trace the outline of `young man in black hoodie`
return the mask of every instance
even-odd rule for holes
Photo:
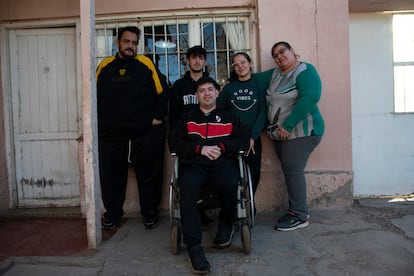
[[[102,196],[105,209],[103,227],[105,229],[112,229],[118,226],[124,213],[123,209],[129,168],[131,164],[135,172],[139,191],[139,200],[145,228],[154,228],[158,226],[158,207],[160,202],[163,170],[163,162],[165,139],[165,126],[162,120],[166,114],[168,98],[163,88],[155,67],[150,59],[142,55],[137,55],[137,48],[140,31],[137,27],[130,26],[118,30],[118,53],[103,60],[97,68],[96,76],[97,80],[99,165]]]
[[[217,193],[221,208],[219,215],[219,222],[218,231],[214,241],[214,246],[218,248],[224,248],[231,245],[234,229],[235,213],[237,201],[237,192],[239,176],[239,169],[237,161],[237,156],[240,151],[246,151],[249,147],[249,134],[247,130],[242,128],[239,120],[234,114],[217,108],[216,103],[219,91],[219,85],[209,77],[202,77],[197,82],[196,96],[199,103],[198,107],[184,114],[180,118],[176,124],[171,137],[171,143],[179,158],[179,174],[178,184],[180,188],[180,206],[183,230],[183,242],[187,247],[192,267],[194,273],[207,273],[210,269],[210,265],[205,256],[201,245],[202,237],[201,221],[197,205],[202,187],[209,184]]]
[[[169,103],[170,107],[169,116],[169,124],[171,129],[173,129],[177,121],[182,114],[199,105],[195,93],[197,88],[195,82],[203,76],[208,76],[208,72],[204,72],[204,68],[206,64],[207,52],[202,46],[197,45],[188,49],[186,54],[187,62],[189,69],[184,76],[176,81],[169,92]]]

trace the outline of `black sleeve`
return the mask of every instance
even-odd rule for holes
[[[172,130],[169,138],[170,144],[170,151],[177,153],[178,156],[185,158],[191,157],[197,154],[197,147],[199,147],[198,143],[189,140],[187,134],[187,114],[183,114],[179,119]]]
[[[236,116],[232,114],[233,128],[231,139],[223,140],[222,143],[224,147],[226,153],[233,155],[237,154],[241,151],[246,151],[249,149],[250,141],[250,136],[249,132],[247,128],[243,127],[240,121]]]
[[[181,108],[182,110],[180,98],[177,86],[177,81],[169,90],[169,114],[168,118],[169,118],[170,129],[173,129],[178,120],[181,113]]]
[[[161,92],[156,95],[154,111],[154,118],[164,121],[165,118],[167,114],[168,108],[168,86],[166,82],[166,78],[160,73],[158,69],[157,68],[157,73],[164,91]]]

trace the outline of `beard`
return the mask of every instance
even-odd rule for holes
[[[135,57],[136,55],[136,51],[132,50],[134,49],[128,48],[127,49],[121,50],[120,49],[119,54],[122,58],[126,59],[130,59]]]
[[[200,68],[196,68],[190,67],[191,71],[195,73],[199,73],[203,71],[203,67]]]

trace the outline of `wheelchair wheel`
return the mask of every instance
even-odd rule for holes
[[[178,188],[176,187],[176,183],[172,183],[170,186],[169,193],[169,213],[170,223],[173,224],[178,220],[180,219],[179,214],[179,201]]]
[[[175,195],[173,184],[170,184],[169,191],[169,206],[168,211],[169,209],[169,215],[170,223],[172,224],[174,220],[174,206],[173,199]]]
[[[255,216],[253,191],[251,177],[250,169],[247,165],[245,166],[247,182],[245,186],[245,190],[244,194],[246,202],[246,213],[248,225],[250,229],[253,228],[254,224],[254,218]]]
[[[241,238],[243,246],[243,250],[245,254],[249,254],[251,250],[251,238],[250,227],[247,225],[245,224],[241,226]]]
[[[182,233],[181,226],[178,224],[174,224],[172,225],[171,234],[171,250],[173,254],[178,254],[180,250],[181,241],[181,237]]]
[[[180,214],[179,198],[178,177],[178,160],[175,155],[173,155],[174,165],[170,181],[169,194],[169,213],[170,221],[171,225],[176,224],[180,219]]]

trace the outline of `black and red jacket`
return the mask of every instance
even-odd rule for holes
[[[237,155],[241,151],[247,151],[249,147],[249,134],[247,130],[242,127],[238,118],[233,114],[218,108],[207,114],[203,113],[198,107],[182,115],[178,121],[171,136],[171,144],[174,151],[178,156],[181,163],[186,163],[206,165],[216,165],[225,159],[231,159],[235,160]],[[201,150],[204,145],[210,146],[217,145],[221,148],[222,154],[217,160],[211,160],[206,157],[201,155]]]

